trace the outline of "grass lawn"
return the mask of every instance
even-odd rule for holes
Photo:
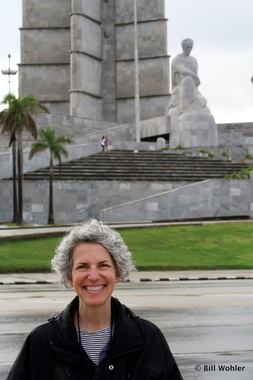
[[[253,224],[241,224],[220,224],[200,226],[168,227],[158,229],[154,229],[134,231],[125,231],[121,234],[133,255],[137,267],[141,270],[178,270],[182,269],[186,270],[201,269],[248,269],[253,268]]]
[[[206,269],[253,269],[253,223],[235,223],[227,224],[223,224],[186,226],[177,226],[148,229],[130,230],[123,230],[119,231],[132,254],[136,265],[139,270],[183,270]],[[56,245],[60,242],[61,238],[53,237],[27,241],[5,242],[0,243],[0,273],[29,272],[46,272],[50,271],[50,262],[53,256]]]

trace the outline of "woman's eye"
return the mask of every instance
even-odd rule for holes
[[[79,269],[87,269],[87,266],[85,265],[80,265],[76,268]]]
[[[109,268],[110,267],[109,264],[101,264],[101,267],[104,268]]]

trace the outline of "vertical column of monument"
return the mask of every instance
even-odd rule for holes
[[[101,40],[101,0],[72,0],[72,7],[70,16],[71,22],[71,49],[70,53],[71,71],[70,102],[70,115],[88,118],[96,120],[101,120],[102,116],[101,72],[102,71]]]
[[[102,107],[102,115],[103,119],[109,122],[117,122],[116,97],[116,71],[115,54],[116,50],[115,41],[115,0],[102,0],[101,3],[102,36],[102,55],[103,59],[102,64],[102,94],[103,98]]]
[[[71,7],[71,0],[45,0],[42,2],[38,0],[23,0],[23,25],[21,29],[21,62],[19,66],[19,92],[21,96],[32,94],[41,102],[48,106],[51,112],[62,113],[69,113],[70,62],[69,54],[70,46],[70,22],[69,15]]]
[[[141,120],[153,118],[159,116],[164,116],[169,97],[169,57],[167,54],[167,19],[165,19],[165,13],[164,0],[137,0],[138,39],[139,71],[140,115]],[[134,77],[135,79],[134,48],[134,30],[133,7],[133,0],[116,0],[116,60],[117,74],[116,78],[117,88],[117,116],[118,122],[122,123],[133,122],[135,118],[135,109],[134,104],[135,88]]]

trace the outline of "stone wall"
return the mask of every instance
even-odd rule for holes
[[[23,0],[23,26],[21,29],[21,63],[19,66],[19,87],[20,95],[24,96],[31,93],[40,101],[50,105],[51,112],[59,111],[69,113],[69,101],[70,75],[70,62],[69,51],[71,46],[70,33],[70,20],[69,15],[71,8],[71,0],[51,0],[46,2],[37,0]]]
[[[168,102],[169,96],[149,96],[140,98],[140,120],[142,121],[143,125],[151,119],[156,119],[159,117],[164,120],[164,116],[160,116],[165,114],[165,110],[167,106]],[[128,123],[134,123],[135,119],[135,100],[132,96],[128,98],[117,99],[117,112],[119,123],[123,124]],[[156,115],[154,118],[154,114]]]
[[[21,51],[21,60],[23,64],[39,64],[69,63],[69,52],[67,49],[70,45],[70,35],[69,28],[61,29],[54,28],[52,29],[34,29],[31,34],[31,29],[23,29],[21,36],[22,40],[21,43],[23,47]],[[57,49],[54,48],[57,46]]]
[[[102,116],[102,95],[101,91],[102,59],[101,13],[100,10],[100,0],[95,0],[91,2],[79,0],[75,0],[72,5],[71,20],[71,46],[70,59],[71,63],[70,74],[71,78],[70,97],[70,114],[93,119],[101,120]]]
[[[106,222],[115,222],[161,220],[188,219],[214,217],[249,216],[253,214],[253,184],[252,180],[207,180],[202,182],[184,186],[147,197],[143,197],[132,201],[120,204],[116,206],[105,208],[100,212],[100,219]]]
[[[253,125],[252,121],[247,123],[227,123],[219,124],[218,127],[218,138],[219,144],[228,145],[253,144]]]
[[[112,206],[122,201],[128,201],[137,197],[140,193],[146,196],[155,193],[159,191],[171,189],[179,184],[164,183],[138,182],[129,183],[114,181],[101,181],[83,182],[79,181],[59,182],[55,178],[54,185],[54,201],[55,223],[72,223],[81,222],[91,217],[99,218],[99,213],[102,208]],[[47,180],[43,181],[25,181],[23,191],[24,195],[23,212],[24,221],[28,223],[47,223],[48,210],[49,185]],[[0,208],[0,223],[12,220],[12,199],[10,194],[12,194],[12,181],[0,181],[0,196],[2,201]]]
[[[99,131],[107,130],[108,128],[121,127],[114,124],[99,120],[95,120],[74,116],[58,114],[50,114],[42,113],[35,116],[36,124],[38,130],[45,127],[49,125],[54,129],[55,129],[58,134],[63,134],[79,139],[85,136],[86,134],[90,134],[94,132]]]
[[[138,10],[138,20],[143,21],[154,19],[158,19],[163,18],[165,13],[164,4],[164,0],[137,0]],[[125,24],[133,22],[133,1],[125,0],[117,0],[117,16],[116,20],[117,24],[121,23]]]
[[[115,8],[115,4],[117,0],[112,0],[108,2],[103,1],[101,4],[102,34],[103,42],[103,49],[102,56],[103,54],[102,69],[102,76],[101,91],[103,99],[102,106],[102,119],[113,122],[117,122],[117,103],[116,99],[117,95],[116,90],[116,64],[115,60],[116,54],[116,40],[115,21],[116,13]]]
[[[87,0],[72,0],[72,12],[74,13],[78,13],[83,14],[92,19],[99,21],[101,17],[101,7],[100,5],[101,1],[99,0],[91,0],[93,1]]]
[[[69,94],[69,90],[68,90],[70,82],[69,71],[69,65],[55,64],[47,67],[47,65],[32,65],[34,66],[26,65],[22,66],[22,76],[20,82],[21,87],[22,85],[22,92],[21,97],[32,93],[36,98],[40,102],[68,102]],[[45,79],[49,76],[51,78],[50,82]],[[50,110],[52,113],[52,109],[50,105]],[[50,98],[48,94],[49,94],[50,92]],[[32,86],[34,82],[34,86]]]
[[[165,83],[169,84],[168,83],[168,77],[169,79],[168,70],[169,70],[168,61],[167,57],[160,57],[158,58],[144,59],[139,61],[139,87],[140,97],[152,97],[164,95],[168,95],[168,87],[166,90]],[[130,60],[126,61],[121,61],[117,63],[117,95],[118,99],[130,97],[134,98],[135,90],[134,69],[134,61]],[[166,113],[164,109],[162,115],[155,115],[158,116],[162,116]]]
[[[167,21],[164,17],[164,1],[160,0],[149,1],[145,0],[141,0],[137,2],[138,36],[139,74],[140,114],[140,119],[143,120],[165,115],[165,110],[167,106],[170,91],[169,80],[169,56],[167,56]],[[135,73],[134,48],[133,3],[128,1],[121,0],[116,3],[116,59],[117,107],[117,119],[119,123],[133,122],[135,119],[135,109],[134,105],[135,93]]]
[[[69,14],[71,10],[71,0],[52,0],[48,1],[34,0],[23,0],[23,28],[33,28],[35,29],[40,28],[69,27],[70,25]]]
[[[55,179],[54,186],[54,207],[56,223],[74,223],[81,222],[91,217],[97,218],[107,222],[148,221],[216,217],[227,217],[250,216],[253,212],[253,180],[207,180],[199,183],[188,185],[184,183],[144,182],[97,181],[87,182],[59,182]],[[48,180],[43,181],[24,181],[24,201],[23,216],[26,223],[47,223],[48,209]],[[0,181],[0,196],[1,200],[0,213],[0,223],[12,220],[12,181]],[[142,194],[142,198],[138,197]]]
[[[160,20],[155,20],[143,22],[138,25],[138,50],[139,58],[148,57],[156,57],[166,55],[167,49],[166,23],[164,19]],[[118,60],[133,59],[134,55],[134,41],[133,24],[127,24],[117,24],[117,52],[116,59]]]

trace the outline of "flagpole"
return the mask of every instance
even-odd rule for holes
[[[137,19],[137,0],[134,0],[134,53],[135,73],[135,126],[136,138],[136,142],[140,142],[140,105],[139,86],[139,71],[138,44],[138,40]]]

